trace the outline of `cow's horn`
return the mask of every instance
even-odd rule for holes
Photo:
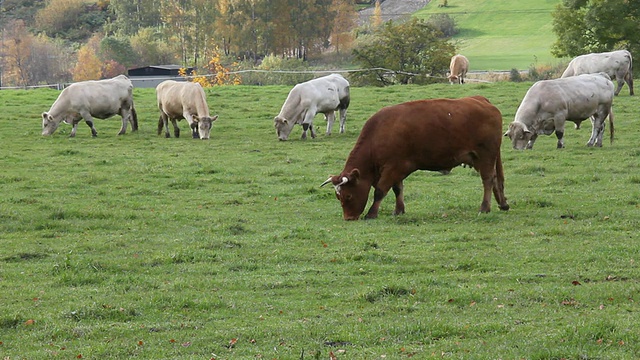
[[[332,177],[330,177],[319,186],[322,187],[328,183],[330,183],[332,181]]]

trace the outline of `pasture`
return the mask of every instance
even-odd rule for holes
[[[434,14],[445,13],[450,15],[456,22],[459,33],[452,38],[458,44],[459,52],[468,57],[470,62],[470,71],[487,70],[487,71],[500,70],[507,71],[511,69],[526,70],[532,65],[554,65],[562,61],[552,56],[550,52],[551,47],[556,38],[552,26],[552,13],[559,0],[524,0],[512,1],[490,0],[448,0],[448,7],[439,7],[440,1],[431,1],[426,7],[415,13],[416,17],[425,19]]]
[[[332,188],[318,186],[331,174],[340,172],[365,120],[383,106],[415,99],[485,95],[502,111],[505,131],[530,83],[477,84],[353,88],[346,133],[300,141],[301,127],[296,125],[289,142],[277,142],[273,122],[290,88],[286,86],[206,88],[212,115],[219,114],[208,141],[192,140],[182,120],[182,139],[158,137],[154,89],[133,89],[141,131],[118,136],[120,119],[96,120],[97,139],[82,122],[75,138],[69,138],[70,126],[63,123],[52,137],[41,137],[41,112],[48,110],[59,92],[54,90],[0,91],[1,196],[0,201],[0,353],[4,359],[331,359],[465,358],[470,359],[634,359],[640,357],[640,245],[638,231],[640,223],[640,104],[624,90],[614,101],[616,141],[601,148],[586,148],[591,129],[587,121],[579,131],[567,126],[564,150],[555,149],[556,136],[541,136],[532,151],[514,151],[505,137],[502,146],[506,195],[512,210],[501,212],[492,198],[492,213],[478,215],[482,192],[480,177],[469,168],[456,167],[449,175],[417,171],[405,181],[406,215],[392,217],[393,193],[383,201],[378,220],[345,222]],[[315,124],[324,135],[325,122],[319,114]]]

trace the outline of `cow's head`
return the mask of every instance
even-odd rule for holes
[[[58,127],[60,123],[60,120],[56,121],[53,116],[46,112],[42,112],[42,120],[43,118],[42,125],[43,129],[42,134],[43,136],[47,136],[53,134]]]
[[[505,132],[504,136],[508,136],[511,140],[514,149],[518,150],[522,150],[526,148],[533,134],[524,124],[520,122],[514,121],[509,125],[509,129]]]
[[[195,116],[193,118],[194,121],[191,126],[194,131],[194,136],[197,127],[197,134],[200,139],[205,140],[210,139],[210,132],[212,127],[212,123],[218,119],[218,115],[211,117],[207,116],[203,117],[199,117]]]
[[[342,174],[335,176],[330,176],[321,186],[332,183],[334,187],[337,199],[340,201],[343,211],[343,216],[344,220],[358,220],[360,216],[364,211],[368,198],[370,187],[370,185],[360,179],[360,173],[358,169],[354,169],[349,172],[343,172]]]
[[[449,75],[448,77],[450,84],[455,84],[459,83],[459,77],[455,75]]]
[[[279,140],[283,141],[287,140],[292,130],[295,123],[284,118],[285,117],[277,116],[274,119],[274,124],[278,138]]]

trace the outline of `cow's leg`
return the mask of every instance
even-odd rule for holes
[[[399,211],[404,212],[403,190],[402,180],[400,179],[390,177],[389,174],[394,174],[411,173],[406,171],[407,169],[396,167],[392,169],[385,170],[377,184],[374,187],[374,195],[373,202],[369,210],[365,216],[365,219],[372,219],[377,218],[380,206],[382,201],[385,197],[390,189],[393,187],[396,194],[396,207],[394,214]],[[398,207],[398,201],[402,203],[402,205]]]
[[[484,161],[478,161],[474,163],[474,168],[480,173],[482,181],[483,187],[483,196],[480,208],[480,213],[486,213],[490,212],[491,208],[491,196],[495,189],[496,183],[496,176],[495,163],[491,164]]]
[[[528,149],[532,149],[535,142],[538,136],[538,134],[534,132],[531,136],[525,148]]]
[[[93,137],[97,137],[97,130],[95,129],[93,119],[89,112],[83,112],[85,113],[81,113],[82,118],[84,119],[86,123],[91,129],[92,135]]]
[[[597,113],[591,117],[592,127],[592,132],[591,137],[586,145],[590,147],[593,146],[602,147],[602,142],[605,126],[606,112],[599,108]]]
[[[630,95],[631,96],[635,95],[634,94],[633,83],[633,76],[631,70],[630,70],[626,73],[625,78],[625,80],[629,87]]]
[[[325,113],[325,116],[327,123],[326,135],[331,135],[332,131],[332,128],[335,121],[335,111],[332,111]]]
[[[398,183],[393,185],[392,189],[396,197],[396,206],[393,215],[397,215],[404,214],[405,212],[405,206],[403,196],[403,182],[401,181]]]
[[[557,144],[557,148],[559,149],[564,148],[564,128],[566,120],[563,118],[554,118],[554,121],[555,133],[558,140]]]
[[[190,130],[191,130],[193,140],[194,139],[199,139],[199,134],[197,128],[198,124],[191,113],[184,111],[183,114],[184,120],[185,118],[187,122]]]
[[[386,195],[388,191],[388,187],[385,191],[377,186],[374,191],[374,197],[373,202],[370,208],[365,216],[365,219],[374,219],[378,217],[379,208],[382,201]]]
[[[345,131],[346,117],[347,109],[342,108],[339,110],[340,122],[340,133],[344,133]]]
[[[72,125],[72,130],[70,134],[70,137],[75,137],[77,129],[78,124],[82,118],[80,118],[76,120],[73,120]]]
[[[157,128],[157,135],[159,136],[162,134],[163,128],[166,128],[168,124],[165,118],[164,117],[164,113],[160,113],[162,114],[159,116]],[[167,137],[169,136],[168,129],[167,127],[166,135]]]
[[[557,142],[557,148],[559,149],[564,148],[564,138],[563,140],[564,132],[562,131],[556,130],[555,133],[558,141]]]
[[[617,96],[620,92],[625,82],[625,81],[624,77],[617,77],[617,88],[614,93],[615,96]]]
[[[302,124],[303,128],[303,132],[302,139],[306,139],[306,133],[307,129],[309,129],[311,134],[312,139],[313,138],[317,137],[313,128],[313,120],[317,112],[317,108],[308,108],[304,113],[302,117],[303,119]]]
[[[121,109],[120,114],[122,122],[121,128],[119,132],[118,131],[118,135],[122,135],[126,133],[127,125],[131,120],[130,121],[131,114],[130,110],[125,109]],[[133,129],[133,124],[132,127]]]
[[[174,130],[174,136],[177,138],[181,137],[180,136],[180,131],[179,127],[175,118],[172,118],[170,119]],[[169,135],[168,124],[166,124],[166,137],[170,137]]]

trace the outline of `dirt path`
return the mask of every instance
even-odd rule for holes
[[[385,0],[381,2],[380,6],[382,14],[382,21],[384,22],[392,19],[395,20],[409,17],[414,12],[422,8],[428,4],[431,0]],[[359,12],[360,14],[359,24],[362,25],[368,23],[370,18],[373,14],[374,6],[364,9]]]

